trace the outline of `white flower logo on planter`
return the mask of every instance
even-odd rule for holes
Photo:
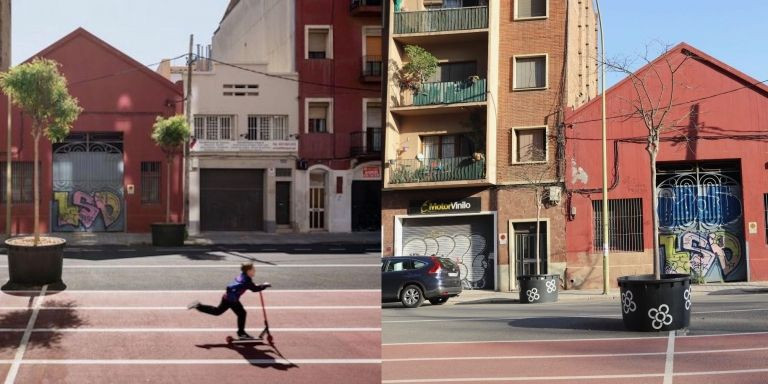
[[[690,310],[691,304],[691,289],[690,287],[684,291],[685,308],[686,310]]]
[[[657,330],[662,328],[662,326],[671,324],[673,320],[673,316],[669,312],[669,307],[665,304],[661,304],[658,309],[652,307],[648,312],[648,316],[652,321],[652,327]]]
[[[528,301],[531,302],[536,301],[540,299],[540,295],[537,288],[533,288],[531,289],[526,291],[527,297],[528,297]]]
[[[636,304],[633,300],[633,293],[629,290],[621,294],[623,309],[624,313],[627,314],[630,312],[634,312],[637,308]]]
[[[546,282],[547,293],[552,293],[556,291],[557,289],[557,285],[555,280],[551,280]]]

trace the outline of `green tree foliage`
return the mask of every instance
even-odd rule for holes
[[[178,152],[185,145],[191,134],[189,126],[186,119],[183,115],[177,115],[172,117],[166,118],[159,116],[156,119],[151,136],[157,146],[161,148],[166,155],[167,172],[166,181],[166,222],[171,222],[170,215],[170,189],[172,162],[174,154]]]
[[[77,100],[69,94],[67,87],[67,80],[58,70],[59,64],[53,60],[37,58],[30,62],[15,67],[4,73],[0,74],[0,86],[5,94],[11,97],[13,104],[24,112],[32,120],[31,133],[34,143],[34,246],[38,245],[40,241],[39,218],[40,200],[39,195],[39,138],[44,134],[51,142],[60,142],[68,135],[72,125],[76,120],[82,111]]]
[[[414,45],[405,45],[405,51],[410,61],[403,65],[399,72],[400,82],[401,89],[409,89],[417,91],[422,83],[426,81],[437,72],[438,66],[438,59],[433,55],[422,47]]]

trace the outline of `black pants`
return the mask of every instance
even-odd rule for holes
[[[242,305],[239,301],[234,302],[228,301],[224,298],[223,298],[217,307],[201,304],[196,308],[201,312],[216,316],[223,314],[227,309],[231,309],[237,316],[238,333],[244,333],[245,331],[246,312]]]

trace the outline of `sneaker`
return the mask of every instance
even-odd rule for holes
[[[201,304],[199,301],[194,301],[187,305],[187,308],[188,310],[195,309]]]
[[[245,332],[238,332],[237,334],[240,339],[254,339],[254,337]]]

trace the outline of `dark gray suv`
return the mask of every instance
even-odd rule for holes
[[[433,256],[404,256],[400,257],[382,257],[382,302],[401,302],[404,307],[411,308],[419,307],[425,299],[434,305],[444,304],[450,297],[458,296],[462,291],[461,281],[458,266],[450,259]]]

